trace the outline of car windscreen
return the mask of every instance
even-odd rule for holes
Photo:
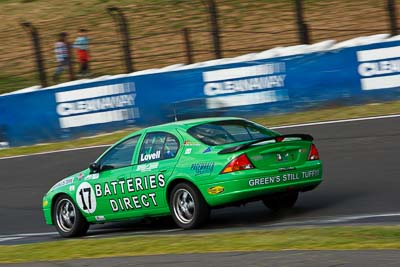
[[[275,136],[274,132],[271,131],[263,127],[248,121],[238,120],[229,120],[223,121],[212,122],[194,126],[188,129],[187,132],[195,138],[203,143],[211,146],[228,144],[232,143],[249,141],[261,139],[269,137]]]

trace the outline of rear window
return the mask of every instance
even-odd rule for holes
[[[275,135],[273,132],[263,127],[253,123],[247,121],[237,120],[230,120],[228,121],[221,121],[203,124],[195,126],[190,128],[187,132],[195,138],[203,143],[211,146],[228,144],[232,143],[256,140],[273,136]]]

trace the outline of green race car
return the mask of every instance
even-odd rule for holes
[[[153,217],[171,215],[178,226],[187,229],[196,228],[205,223],[209,216],[210,209],[260,200],[269,208],[275,211],[290,208],[295,204],[299,193],[311,190],[321,183],[322,175],[322,165],[311,135],[299,134],[282,135],[250,121],[238,118],[204,118],[177,122],[146,128],[131,134],[119,141],[102,154],[89,168],[66,178],[55,184],[43,198],[43,210],[46,223],[55,225],[61,236],[68,237],[84,235],[91,224],[145,217]]]

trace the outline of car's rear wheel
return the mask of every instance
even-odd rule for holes
[[[197,228],[204,224],[208,220],[210,211],[208,206],[198,189],[191,185],[187,183],[179,183],[174,187],[172,191],[169,199],[172,216],[176,224],[180,227],[184,229],[190,229]]]
[[[298,192],[296,191],[289,191],[291,192],[287,192],[276,194],[272,194],[274,195],[267,196],[262,200],[265,206],[266,206],[273,211],[278,212],[278,211],[287,210],[293,207],[295,204],[298,198]]]
[[[58,197],[54,204],[53,213],[53,222],[57,230],[61,236],[66,237],[73,237],[85,235],[89,227],[89,224],[84,217],[78,208],[70,197],[66,195],[61,195],[63,196]]]

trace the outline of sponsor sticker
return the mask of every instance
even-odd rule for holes
[[[264,177],[260,178],[250,179],[248,183],[249,186],[252,187],[267,185],[271,184],[275,184],[283,182],[288,182],[302,180],[320,176],[320,170],[310,170],[308,171],[303,171],[295,173],[289,173],[280,175]]]
[[[184,142],[184,146],[200,146],[200,143],[192,141],[186,140]]]
[[[136,171],[144,172],[149,171],[151,171],[157,168],[158,168],[159,164],[159,162],[153,162],[151,163],[150,163],[138,165]]]
[[[99,178],[99,173],[94,173],[96,174],[90,174],[85,177],[85,180],[94,180]]]
[[[161,157],[161,152],[160,150],[153,153],[149,154],[141,154],[140,157],[140,161],[143,162],[153,160],[160,159]]]
[[[73,177],[69,177],[67,178],[66,178],[55,184],[50,190],[51,191],[61,187],[64,186],[71,184],[74,182],[74,178]]]
[[[224,187],[220,186],[212,186],[214,187],[208,188],[207,192],[212,195],[219,194],[223,192],[224,192]]]
[[[95,190],[94,194],[96,198],[108,197],[107,198],[112,212],[123,212],[133,210],[158,206],[156,189],[165,187],[166,186],[164,174],[160,173],[158,175],[154,174],[122,180],[118,180],[102,183],[98,183],[94,185]]]
[[[201,163],[196,163],[191,165],[191,170],[195,172],[195,175],[198,175],[211,174],[213,170],[215,162],[203,162]]]
[[[184,154],[188,155],[186,154],[191,154],[192,150],[192,148],[187,148],[186,147],[185,152]]]
[[[95,216],[96,221],[105,221],[105,219],[106,221],[105,216]]]
[[[90,214],[94,213],[96,210],[97,205],[95,193],[92,186],[87,182],[82,182],[78,187],[76,191],[76,200],[78,205],[81,209],[84,212]]]
[[[211,148],[212,147],[208,147],[202,152],[204,153],[208,153],[212,151]]]

